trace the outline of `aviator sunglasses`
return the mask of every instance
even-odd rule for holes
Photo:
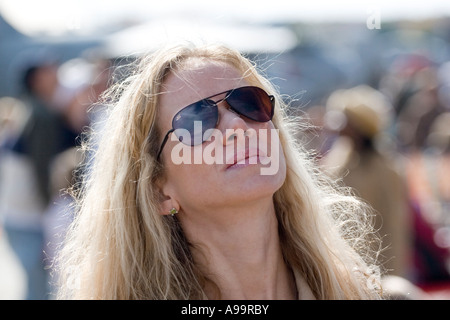
[[[167,132],[160,147],[157,157],[159,159],[161,153],[171,133],[178,129],[186,129],[190,134],[191,139],[183,139],[183,136],[177,136],[180,142],[190,146],[194,146],[205,142],[210,136],[205,135],[206,130],[216,128],[219,120],[218,104],[224,101],[228,103],[229,109],[240,115],[257,122],[266,122],[272,119],[274,111],[274,96],[267,94],[263,89],[253,86],[246,86],[234,89],[215,94],[193,103],[185,107],[176,113],[172,121],[172,129]],[[194,125],[196,121],[200,121],[202,125],[201,138],[195,137]],[[226,94],[225,98],[215,101],[210,99],[223,94]]]

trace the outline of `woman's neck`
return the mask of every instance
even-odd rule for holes
[[[272,201],[266,203],[260,202],[252,207],[218,210],[212,213],[211,220],[204,216],[201,222],[196,219],[182,218],[183,228],[189,241],[194,245],[193,253],[194,259],[211,281],[219,287],[221,299],[297,299],[294,275],[284,261],[279,240],[277,219]],[[211,300],[220,298],[210,283],[204,289]]]

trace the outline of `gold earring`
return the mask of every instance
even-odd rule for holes
[[[173,216],[178,213],[178,210],[175,208],[173,208],[169,210],[169,214],[171,214]]]

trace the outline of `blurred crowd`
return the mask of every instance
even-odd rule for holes
[[[374,223],[383,242],[379,258],[384,274],[398,278],[386,286],[397,284],[412,293],[411,285],[423,294],[432,292],[437,286],[450,288],[450,62],[436,64],[425,54],[399,55],[375,84],[362,84],[347,88],[339,88],[325,95],[320,104],[303,106],[301,121],[311,125],[298,136],[314,154],[322,169],[332,177],[340,180],[374,208]],[[52,52],[42,51],[22,56],[21,83],[22,90],[19,97],[0,97],[0,236],[5,239],[18,266],[23,270],[26,280],[23,299],[52,299],[52,260],[66,228],[71,219],[70,196],[62,191],[77,182],[77,168],[82,160],[79,148],[82,131],[93,122],[95,104],[110,82],[113,66],[109,60],[79,58],[62,62],[55,58]]]
[[[302,135],[307,147],[314,151],[318,162],[327,173],[353,189],[354,193],[372,206],[374,210],[374,223],[383,244],[378,259],[385,274],[405,280],[425,294],[441,291],[441,298],[450,298],[450,121],[450,62],[437,65],[429,60],[427,56],[413,54],[400,57],[393,62],[389,72],[382,76],[377,86],[359,85],[351,88],[334,90],[327,98],[323,104],[312,106],[304,114],[313,127]]]
[[[90,61],[86,59],[77,58],[63,63],[56,58],[55,53],[48,49],[42,49],[20,55],[20,77],[21,91],[19,97],[0,97],[0,204],[1,230],[25,275],[24,299],[48,299],[52,297],[54,278],[51,271],[53,258],[67,226],[71,220],[70,204],[71,200],[70,195],[64,192],[77,181],[77,168],[82,160],[80,151],[81,133],[92,121],[93,108],[101,93],[107,88],[109,79],[109,63],[104,60]]]

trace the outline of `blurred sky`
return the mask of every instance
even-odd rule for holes
[[[222,1],[200,0],[63,0],[0,0],[0,11],[6,20],[20,31],[30,35],[37,34],[59,35],[68,31],[88,34],[127,20],[136,22],[148,20],[152,18],[171,17],[189,17],[195,19],[206,17],[221,22],[237,21],[254,23],[265,22],[283,22],[288,21],[323,22],[333,21],[342,22],[365,22],[369,15],[378,10],[381,22],[399,19],[420,19],[439,16],[450,16],[450,0],[422,0],[418,1],[402,0],[354,0],[332,1],[316,0],[312,1],[280,0],[273,1],[257,0],[232,0]]]

